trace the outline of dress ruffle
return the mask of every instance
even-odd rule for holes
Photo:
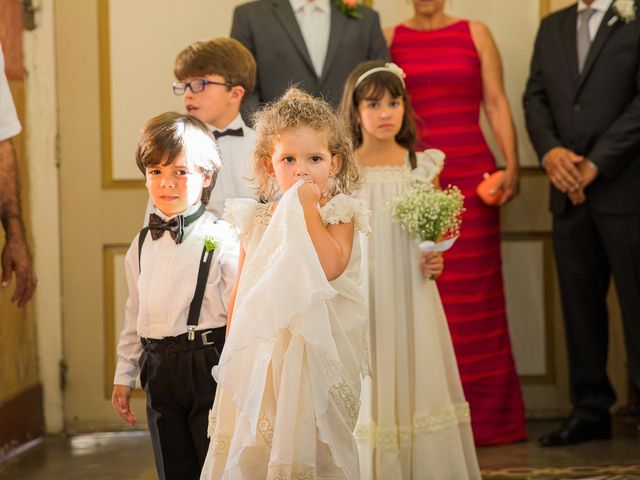
[[[322,207],[320,209],[321,218],[328,224],[347,223],[354,220],[355,230],[360,232],[371,237],[371,228],[369,222],[371,215],[371,211],[366,208],[362,200],[348,196],[341,193],[334,197]]]
[[[417,152],[416,156],[417,164],[416,168],[412,170],[411,175],[413,179],[422,182],[431,183],[440,173],[444,166],[445,156],[444,152],[436,149],[428,149],[422,152]]]
[[[253,225],[259,203],[255,200],[250,198],[233,198],[225,200],[223,219],[235,227],[241,240],[245,240]]]

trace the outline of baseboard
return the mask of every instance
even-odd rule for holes
[[[11,398],[0,402],[0,463],[10,457],[12,451],[38,438],[43,436],[43,398],[42,385],[38,383],[25,389]]]

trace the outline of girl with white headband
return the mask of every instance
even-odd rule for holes
[[[480,474],[471,431],[469,409],[463,393],[447,323],[435,282],[428,279],[443,272],[443,261],[440,253],[421,253],[414,239],[393,221],[385,204],[413,185],[415,178],[436,182],[444,161],[444,154],[436,149],[415,152],[416,134],[412,108],[406,91],[403,70],[391,63],[367,62],[356,67],[347,80],[341,106],[343,114],[349,125],[364,181],[359,194],[372,213],[371,222],[373,237],[362,249],[363,271],[370,318],[369,343],[372,376],[364,383],[360,415],[355,433],[360,453],[361,475],[363,479],[420,479],[437,480],[480,479]]]

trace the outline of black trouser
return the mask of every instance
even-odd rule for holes
[[[561,215],[554,215],[553,238],[564,318],[570,373],[571,400],[574,406],[574,414],[586,420],[596,420],[609,416],[608,408],[615,402],[616,397],[606,372],[608,349],[608,317],[606,299],[611,273],[614,278],[622,315],[625,342],[630,376],[636,387],[640,387],[640,214],[611,215],[593,211],[587,204],[570,208]]]
[[[216,389],[216,384],[211,374],[211,368],[218,363],[220,353],[224,344],[225,327],[214,329],[197,331],[193,341],[189,341],[186,334],[160,340],[142,339],[144,349],[140,358],[141,382],[147,396],[147,419],[154,450],[156,466],[160,480],[185,480],[198,479],[207,453],[209,441],[207,437],[208,413],[212,406]]]

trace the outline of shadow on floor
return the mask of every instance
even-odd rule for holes
[[[535,440],[542,434],[556,427],[556,423],[531,421],[528,425],[530,441],[511,445],[479,448],[478,453],[484,479],[573,479],[582,478],[618,480],[640,480],[640,440],[635,423],[624,418],[616,418],[614,425],[614,440],[590,442],[562,448],[540,448]],[[23,453],[0,465],[0,479],[23,480],[45,479],[50,480],[101,480],[106,479],[149,480],[156,479],[152,450],[147,432],[128,432],[124,433],[101,433],[71,437],[61,436],[49,436]]]

